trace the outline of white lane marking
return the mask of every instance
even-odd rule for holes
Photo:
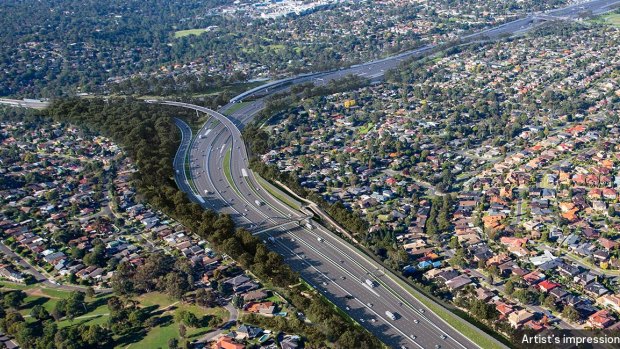
[[[335,281],[334,281],[300,255],[280,241],[276,240],[276,244],[281,246],[291,254],[296,256],[300,260],[302,264],[305,263],[311,268],[315,270],[318,274],[341,290],[346,294],[350,294],[351,293]],[[387,319],[356,297],[355,300],[356,301],[379,319],[402,335],[404,339],[408,340],[421,349],[423,348],[417,341],[411,338]],[[334,293],[324,288],[312,284],[306,280],[306,281],[317,290],[323,293],[331,293],[334,298],[338,297]],[[314,250],[310,245],[301,240],[300,242],[306,245],[310,248]],[[354,278],[354,276],[345,269],[342,270]],[[336,267],[343,268],[329,259]],[[266,234],[271,237],[273,235]],[[318,251],[314,251],[320,253]],[[351,316],[352,320],[353,316]]]
[[[380,296],[375,290],[365,283],[363,283],[363,286],[367,288],[367,289],[378,297],[380,298]]]

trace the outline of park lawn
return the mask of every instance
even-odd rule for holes
[[[108,322],[109,313],[99,314],[95,314],[89,313],[84,315],[77,317],[73,320],[62,320],[57,323],[59,328],[62,328],[74,325],[96,325],[107,326]],[[108,311],[107,306],[105,306],[105,310]]]
[[[176,38],[180,38],[192,35],[199,35],[207,31],[209,29],[204,28],[201,28],[197,29],[193,29],[176,31],[174,34],[175,39]]]
[[[37,284],[31,285],[24,285],[8,283],[0,283],[3,288],[16,289],[22,290],[28,294],[18,312],[23,315],[29,321],[35,321],[30,316],[30,312],[35,305],[41,305],[50,313],[52,312],[59,300],[67,298],[71,292],[67,291],[41,287]],[[86,300],[88,308],[94,307],[85,314],[77,317],[72,321],[66,319],[58,322],[60,328],[82,323],[91,325],[94,324],[99,324],[103,325],[107,323],[108,311],[107,300],[111,295],[105,295],[92,298],[87,297]]]
[[[42,305],[50,314],[58,302],[58,299],[51,298],[33,295],[28,295],[24,301],[19,312],[21,314],[24,316],[29,316],[32,308],[36,305]]]
[[[158,292],[150,292],[137,297],[136,299],[142,306],[147,307],[155,306],[160,307],[167,307],[176,302],[165,294]]]
[[[68,291],[54,289],[46,288],[41,288],[41,292],[45,295],[54,298],[65,298],[69,296],[70,292]]]
[[[178,303],[173,306],[170,306],[176,302],[170,299],[167,295],[157,292],[153,292],[137,297],[137,299],[144,306],[157,308],[152,311],[156,312],[160,311],[167,307],[171,307],[163,312],[160,316],[164,314],[171,316],[171,320],[156,328],[151,330],[139,341],[131,345],[131,347],[138,348],[166,348],[168,345],[168,340],[172,338],[180,339],[179,326],[174,320],[176,313],[183,310],[188,311],[196,315],[199,319],[205,316],[210,315],[216,316],[226,322],[229,317],[228,312],[223,308],[204,308],[194,305],[182,303]],[[186,339],[191,340],[197,339],[213,329],[207,327],[191,328],[186,326]],[[120,347],[125,348],[125,343]]]
[[[616,12],[618,13],[610,13],[602,15],[590,20],[593,23],[601,24],[605,25],[609,25],[620,28],[620,13]]]

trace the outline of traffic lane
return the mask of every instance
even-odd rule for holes
[[[419,309],[423,308],[422,304],[416,300],[411,302],[411,307],[406,306],[382,285],[379,285],[367,294],[365,300],[373,300],[372,304],[381,310],[381,315],[387,310],[400,314],[400,318],[394,322],[402,321],[413,324],[420,332],[425,334],[429,340],[432,339],[433,343],[452,348],[464,348],[463,343],[470,342],[459,335],[450,327],[442,325],[441,321],[433,316],[429,317],[425,313],[420,313]],[[360,285],[364,288],[370,288],[363,283],[367,277],[372,280],[381,279],[384,275],[377,275],[367,268],[351,261],[351,256],[329,244],[326,240],[318,241],[317,236],[311,231],[301,228],[301,232],[297,233],[298,229],[287,233],[292,236],[300,243],[304,244],[320,258],[328,262],[340,271],[332,269],[332,272],[341,272],[345,269],[354,273],[354,280],[356,275]],[[414,324],[417,319],[418,323]]]
[[[234,221],[242,224],[246,227],[254,226],[254,222],[262,220],[261,216],[255,212],[250,211],[231,186],[223,173],[223,159],[231,144],[231,138],[230,133],[225,128],[220,131],[228,137],[225,139],[221,137],[208,139],[213,143],[207,145],[205,141],[203,144],[207,146],[206,162],[207,163],[205,176],[210,176],[214,190],[214,192],[218,192],[225,200],[230,209]],[[231,164],[234,162],[231,158]],[[202,143],[199,147],[203,147]]]
[[[441,320],[433,318],[429,319],[426,315],[426,310],[423,315],[417,311],[424,308],[420,302],[412,296],[411,299],[406,299],[406,301],[412,304],[415,310],[403,306],[399,300],[394,299],[386,305],[387,310],[400,311],[404,318],[417,319],[421,321],[427,321],[442,324]],[[326,251],[324,248],[325,244],[317,241],[318,236],[314,233],[321,228],[312,231],[302,228],[305,232],[296,237],[300,240],[306,240],[306,243],[313,245],[314,249]],[[448,336],[449,341],[452,336],[456,341],[467,342],[466,338],[458,338],[461,336],[448,326],[442,326],[438,328],[434,327],[428,330],[436,332],[439,337],[443,334]],[[360,280],[365,277],[369,271],[374,271],[376,268],[373,264],[365,265],[363,269],[356,264],[352,263],[347,263],[347,267],[349,271],[356,272]],[[331,254],[331,260],[335,261],[337,260],[341,263],[345,261],[351,254],[337,247],[334,247],[338,252]],[[324,239],[327,238],[327,244],[334,243],[338,243],[337,239],[330,243],[332,235],[324,232]],[[291,209],[287,206],[283,208],[289,212]],[[289,232],[289,234],[294,235],[294,233]],[[377,277],[382,277],[382,274]]]
[[[291,231],[287,232],[295,238],[295,242],[290,242],[282,240],[294,247],[298,247],[303,248],[298,253],[302,252],[306,255],[308,260],[317,261],[321,260],[326,261],[329,265],[321,263],[321,270],[330,277],[338,282],[348,282],[345,280],[339,280],[341,275],[345,273],[347,278],[352,284],[347,285],[347,289],[351,294],[359,299],[363,299],[373,309],[378,312],[378,318],[382,321],[389,321],[384,315],[386,310],[398,313],[400,317],[395,321],[391,322],[402,331],[407,331],[410,326],[418,328],[418,332],[426,334],[425,340],[431,343],[437,344],[442,333],[435,330],[430,324],[426,324],[416,313],[407,308],[401,309],[395,300],[390,302],[392,295],[386,292],[379,287],[372,289],[364,284],[366,276],[364,271],[359,269],[353,264],[346,263],[343,265],[339,265],[338,258],[346,258],[336,253],[326,257],[326,251],[330,249],[326,246],[315,246],[309,250],[299,235],[292,234]],[[414,334],[406,332],[402,335],[407,336]],[[319,248],[323,248],[320,253],[317,252]],[[372,316],[366,319],[369,322]],[[414,320],[419,320],[416,325]],[[330,276],[334,273],[334,277]]]
[[[241,192],[241,196],[235,191],[240,189],[235,187],[234,179],[242,171],[238,170],[235,170],[236,159],[231,155],[231,159],[230,163],[231,169],[231,176],[233,180],[232,186],[229,182],[227,178],[221,174],[223,171],[223,157],[218,156],[216,157],[211,156],[209,164],[213,168],[217,167],[220,172],[216,188],[229,202],[239,213],[249,221],[250,225],[252,225],[263,220],[264,216],[259,211],[252,208],[244,198],[248,194]],[[218,148],[221,146],[217,143],[214,143]],[[227,147],[224,152],[228,151],[229,147]]]
[[[395,297],[396,302],[391,305],[396,309],[409,310],[415,315],[425,320],[431,324],[435,332],[439,333],[440,339],[442,334],[446,335],[448,340],[452,341],[459,346],[464,345],[473,345],[467,338],[463,336],[431,311],[406,290],[405,290],[397,283],[387,276],[382,272],[377,273],[377,266],[361,257],[357,258],[356,252],[350,249],[348,245],[343,245],[346,244],[329,232],[317,228],[313,233],[319,233],[324,242],[319,243],[329,245],[341,255],[362,265],[362,267],[383,282],[406,301],[402,304],[399,298]],[[309,238],[308,243],[315,244],[315,248],[319,248],[318,240]],[[422,313],[420,309],[425,309]]]
[[[258,99],[258,100],[247,102],[249,104],[245,105],[231,114],[225,114],[237,122],[234,123],[242,128],[246,125],[253,120],[254,116],[264,108],[264,99]]]
[[[270,203],[266,202],[264,197],[260,195],[257,185],[249,182],[250,178],[250,169],[245,166],[246,161],[242,161],[243,154],[242,156],[240,149],[233,149],[233,157],[234,161],[231,161],[231,173],[235,185],[242,195],[244,200],[248,206],[246,209],[254,210],[260,214],[266,222],[264,223],[271,223],[275,225],[288,221],[291,218],[284,216],[273,208]],[[264,224],[255,228],[262,228],[266,228],[270,224]],[[256,201],[260,202],[257,205]]]
[[[285,261],[293,263],[299,261],[296,269],[304,279],[308,281],[323,294],[382,340],[393,347],[408,346],[418,346],[431,348],[438,344],[445,348],[462,348],[452,346],[451,343],[442,343],[437,335],[428,336],[430,328],[421,321],[417,324],[413,323],[414,316],[404,311],[397,320],[393,321],[388,319],[385,314],[386,310],[395,311],[388,306],[382,305],[381,296],[377,298],[373,291],[359,280],[349,276],[344,280],[337,278],[333,279],[329,276],[337,274],[328,264],[321,261],[321,256],[316,256],[313,252],[294,242],[282,243],[283,239],[279,239],[276,244],[271,243],[269,246],[284,256]],[[353,295],[355,299],[346,300],[346,295]],[[416,335],[415,339],[411,338],[411,334]],[[383,336],[388,332],[390,336]],[[297,256],[304,255],[303,259]]]
[[[557,15],[575,15],[584,10],[601,11],[607,10],[607,9],[620,2],[620,1],[616,0],[596,0],[590,2],[572,5],[565,8],[547,11],[548,14]]]
[[[197,138],[195,139],[191,164],[191,170],[196,186],[200,192],[206,204],[214,209],[217,209],[225,213],[230,214],[235,221],[244,226],[251,224],[249,219],[244,219],[242,215],[231,206],[231,204],[235,197],[226,195],[230,188],[225,189],[219,187],[216,183],[220,182],[225,185],[220,171],[214,172],[218,175],[214,181],[210,178],[214,165],[206,165],[209,160],[209,156],[212,152],[213,141],[217,145],[221,144],[225,145],[230,137],[230,133],[219,123],[214,120],[204,125],[200,132],[208,137]],[[203,196],[205,190],[210,193]],[[204,160],[206,166],[201,166]],[[223,139],[222,143],[217,141]],[[207,130],[212,130],[207,133]]]
[[[418,314],[414,311],[411,311],[406,308],[402,309],[399,308],[401,302],[394,300],[390,301],[392,302],[387,301],[379,300],[379,302],[383,302],[385,310],[396,309],[400,309],[401,315],[404,321],[409,320],[418,320],[424,327],[425,322],[430,320],[425,319],[421,316],[417,319]],[[436,328],[430,327],[424,331],[426,333],[431,332],[437,332],[436,335],[439,339],[443,335],[444,331],[440,331]],[[330,259],[334,261],[341,257],[341,252],[336,252],[338,253],[332,255]],[[237,180],[236,176],[242,172],[240,167],[236,167],[236,170],[232,171],[235,173],[234,180]],[[360,275],[366,274],[364,270],[359,270],[356,272]],[[241,185],[237,184],[240,187],[248,185],[245,181],[241,181]],[[321,248],[316,246],[314,248],[316,249]],[[359,276],[360,280],[363,276]],[[241,156],[240,152],[238,156]],[[267,208],[270,210],[272,208]],[[314,241],[311,240],[307,242]]]
[[[356,285],[349,285],[338,282],[331,281],[316,269],[321,269],[322,265],[320,261],[313,260],[304,253],[305,258],[300,258],[299,254],[304,252],[297,250],[298,254],[293,254],[291,249],[282,244],[270,244],[270,248],[274,251],[282,255],[284,260],[291,268],[299,273],[301,277],[323,295],[355,319],[363,326],[369,330],[382,341],[395,348],[405,345],[414,345],[413,340],[405,339],[403,335],[399,333],[386,321],[377,322],[373,323],[369,321],[360,322],[359,319],[368,319],[375,316],[364,303],[356,298],[348,301],[345,297],[351,292],[364,296],[362,289],[356,290]],[[322,282],[326,282],[325,287]]]
[[[189,127],[185,122],[175,117],[174,122],[181,132],[181,143],[176,153],[173,161],[174,177],[177,184],[182,191],[188,194],[190,198],[193,202],[200,203],[198,199],[192,194],[193,192],[188,182],[185,170],[185,161],[191,141],[192,135],[191,129]]]

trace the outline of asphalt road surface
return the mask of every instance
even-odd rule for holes
[[[270,248],[282,255],[288,264],[309,283],[388,345],[395,347],[424,348],[473,348],[477,346],[428,309],[398,283],[393,275],[383,271],[378,264],[324,228],[313,222],[306,226],[306,214],[290,208],[263,190],[249,170],[247,152],[239,131],[265,106],[263,100],[258,98],[227,116],[204,107],[178,102],[163,102],[164,104],[193,109],[212,116],[189,144],[190,174],[197,192],[190,191],[207,208],[231,214],[236,223],[258,234]],[[487,40],[530,30],[543,21],[563,17],[567,19],[575,18],[586,9],[599,14],[620,1],[600,0],[540,14],[536,14],[466,37],[469,40]],[[294,84],[310,81],[318,85],[352,74],[380,80],[386,71],[396,67],[405,59],[432,53],[433,47],[428,46],[393,57],[333,72],[308,75],[292,78],[287,82]],[[234,99],[238,101],[251,96],[270,94],[287,87],[272,84],[241,95]],[[175,162],[175,170],[184,171],[183,162]],[[386,310],[396,314],[396,319],[390,319],[386,314]],[[366,279],[374,281],[374,287],[367,284]],[[222,108],[223,113],[230,109],[228,105]]]
[[[286,89],[292,84],[312,82],[317,85],[325,85],[329,80],[339,79],[348,75],[357,75],[375,81],[382,79],[386,71],[398,67],[403,61],[415,57],[431,54],[437,45],[428,45],[423,47],[382,59],[334,71],[304,74],[270,83],[260,86],[245,92],[231,99],[231,103],[242,101],[248,98],[271,94]],[[620,2],[619,0],[594,0],[550,11],[529,14],[529,15],[501,25],[464,36],[460,39],[469,42],[494,40],[500,38],[525,33],[540,26],[543,22],[558,20],[574,20],[580,18],[589,13],[596,15],[614,10]]]
[[[248,167],[248,158],[239,130],[230,119],[221,114],[203,107],[177,102],[164,102],[164,104],[194,109],[212,115],[190,145],[191,177],[205,207],[230,214],[237,223],[258,234],[270,248],[282,255],[287,263],[309,283],[383,341],[393,347],[428,348],[476,348],[474,344],[434,314],[398,283],[393,276],[388,276],[378,264],[314,222],[307,224],[305,213],[290,208],[271,196],[260,187]],[[395,313],[397,317],[394,321],[386,315],[386,310]],[[367,284],[366,279],[376,282],[374,288]],[[247,122],[239,113],[238,122]],[[229,168],[227,175],[224,169],[227,164]],[[255,108],[251,104],[243,108]],[[229,155],[231,161],[224,161]],[[182,165],[176,164],[180,171]]]

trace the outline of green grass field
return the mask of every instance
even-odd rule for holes
[[[247,102],[239,102],[241,103],[236,103],[226,110],[225,114],[227,115],[231,115],[232,114],[243,107],[249,103]]]
[[[366,125],[359,127],[358,132],[363,135],[363,134],[367,134],[374,126],[375,125],[371,122]]]
[[[411,286],[406,284],[401,280],[397,278],[392,279],[397,282],[418,300],[431,310],[434,313],[449,324],[459,332],[482,348],[498,349],[502,347],[495,341],[487,337],[482,335],[463,319],[462,319],[457,315],[451,312],[447,309],[423,296],[418,296]]]
[[[194,313],[199,319],[205,316],[214,316],[219,318],[221,322],[227,321],[229,317],[228,312],[223,308],[203,308],[198,306],[175,302],[166,295],[158,292],[152,292],[136,298],[142,306],[154,308],[153,312],[159,314],[160,318],[168,319],[164,323],[149,332],[138,341],[129,345],[132,348],[168,348],[168,339],[175,338],[180,339],[179,329],[179,325],[174,321],[174,317],[177,312],[184,310]],[[193,328],[187,327],[186,338],[191,341],[198,338],[212,330],[208,327]],[[122,343],[116,348],[127,348],[127,343]]]
[[[232,189],[240,196],[241,196],[241,194],[235,185],[232,177],[230,165],[232,150],[233,149],[229,149],[226,153],[224,157],[223,164],[224,173],[227,180]]]
[[[620,13],[613,13],[603,16],[604,20],[608,23],[612,24],[613,26],[620,27]]]
[[[52,312],[59,300],[69,298],[70,292],[62,290],[43,287],[37,284],[29,285],[16,284],[8,282],[0,282],[0,287],[4,290],[21,290],[27,293],[27,297],[18,311],[27,319],[31,319],[30,316],[31,309],[36,305],[42,305],[48,312]],[[59,328],[79,324],[106,324],[108,315],[107,300],[110,295],[105,295],[86,299],[88,308],[88,312],[76,318],[72,321],[64,319],[58,322]]]
[[[605,24],[614,26],[618,28],[620,28],[620,13],[616,12],[617,13],[609,13],[598,17],[592,20],[592,22],[601,24]]]
[[[222,165],[224,170],[225,176],[228,182],[231,186],[234,186],[234,183],[232,177],[230,166],[230,164],[232,149],[228,149],[226,152],[225,157],[224,155],[223,165]]]
[[[203,28],[199,28],[201,29],[193,29],[177,31],[174,33],[174,37],[176,38],[180,38],[192,35],[199,35],[207,31],[207,29]]]
[[[297,210],[301,209],[301,204],[300,204],[294,200],[292,200],[285,194],[281,192],[276,188],[260,176],[255,176],[260,185],[273,196],[290,207]]]

